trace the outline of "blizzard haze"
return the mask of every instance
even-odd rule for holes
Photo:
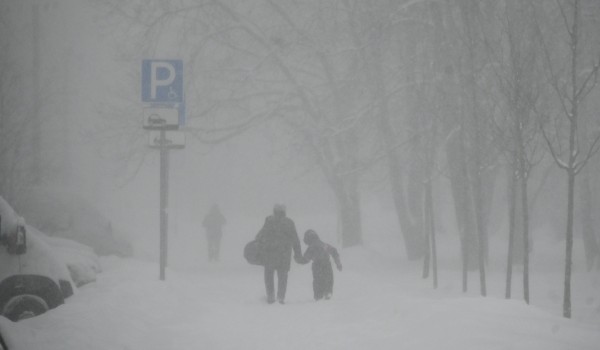
[[[277,1],[0,0],[0,194],[42,237],[46,227],[73,228],[65,238],[90,246],[66,245],[84,250],[101,272],[80,285],[64,304],[42,315],[14,323],[0,316],[1,335],[16,349],[378,349],[596,349],[600,341],[600,194],[600,6],[595,0],[521,1],[517,0]],[[305,252],[304,233],[310,228],[340,253],[343,271],[334,269],[333,299],[314,301],[312,267],[292,262],[284,305],[268,305],[262,267],[248,264],[242,254],[245,244],[254,239],[277,203],[284,203]],[[160,280],[160,150],[149,147],[149,131],[143,128],[144,108],[156,106],[142,100],[142,60],[181,60],[185,103],[185,148],[168,151],[167,263],[165,280]],[[210,261],[204,218],[216,203],[225,217],[218,261]],[[108,230],[116,238],[98,249]],[[6,256],[6,266],[15,266],[14,256]],[[80,221],[67,216],[77,211]]]

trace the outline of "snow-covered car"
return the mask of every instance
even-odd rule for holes
[[[8,347],[7,340],[3,334],[5,334],[9,332],[4,328],[9,328],[3,325],[5,325],[4,321],[1,316],[0,318],[0,350],[6,350],[10,349]]]
[[[27,222],[49,236],[72,240],[93,248],[95,254],[103,256],[109,255],[124,256],[131,256],[133,252],[132,248],[126,236],[114,227],[111,221],[91,202],[85,199],[78,193],[67,188],[57,187],[34,187],[20,193],[18,202],[13,203],[16,210],[27,219]]]
[[[73,294],[73,281],[66,263],[60,258],[59,249],[54,248],[44,235],[31,226],[26,225],[24,219],[18,215],[4,199],[0,196],[0,314],[11,320],[16,321],[38,315],[63,303],[65,299]]]

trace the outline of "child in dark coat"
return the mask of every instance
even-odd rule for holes
[[[333,257],[335,263],[338,270],[342,271],[342,265],[340,261],[339,254],[335,248],[321,240],[314,230],[307,230],[304,235],[304,243],[308,246],[303,256],[299,259],[298,263],[305,264],[312,260],[313,286],[314,296],[315,300],[330,299],[332,295],[333,285],[334,280],[332,267],[329,256]]]

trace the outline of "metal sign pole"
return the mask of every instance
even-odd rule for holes
[[[164,198],[165,214],[164,225],[165,229],[164,244],[164,257],[165,267],[168,266],[168,230],[168,216],[169,200],[170,168],[170,150],[167,139],[165,133],[165,141],[164,145],[165,151],[164,160],[165,164],[164,187]]]
[[[166,132],[163,128],[160,132],[160,280],[165,280],[165,270],[167,262],[167,227],[168,217],[167,213],[168,187],[168,181],[167,177],[168,173],[168,149],[166,145],[166,141],[165,134]]]
[[[143,59],[142,64],[142,100],[146,105],[143,110],[144,123],[143,128],[154,132],[159,131],[160,135],[150,133],[149,146],[160,150],[160,187],[159,191],[160,201],[159,215],[160,225],[160,253],[159,261],[160,269],[159,278],[164,281],[168,257],[168,201],[169,149],[183,149],[185,145],[185,134],[176,132],[185,122],[185,105],[183,89],[183,64],[182,60]],[[168,129],[170,134],[166,135]]]

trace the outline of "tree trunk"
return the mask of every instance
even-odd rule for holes
[[[567,161],[560,159],[552,143],[544,132],[544,136],[554,159],[558,166],[567,173],[567,187],[568,191],[565,253],[565,264],[563,310],[563,316],[570,319],[572,314],[571,301],[572,258],[573,242],[574,203],[576,175],[583,169],[595,150],[595,145],[600,139],[596,138],[590,146],[587,152],[581,154],[587,154],[585,159],[578,161],[579,150],[578,129],[579,105],[595,86],[587,84],[598,74],[598,65],[593,67],[587,78],[583,78],[581,86],[578,78],[581,73],[578,62],[583,61],[581,54],[583,50],[579,47],[581,10],[579,0],[575,0],[569,3],[572,10],[572,19],[569,19],[563,8],[561,7],[562,18],[568,34],[568,46],[570,58],[570,66],[565,84],[559,84],[558,79],[554,82],[553,86],[565,110],[565,117],[569,130],[567,154]]]
[[[351,181],[345,181],[339,178],[337,184],[335,184],[334,193],[335,194],[338,208],[341,227],[341,245],[345,248],[362,244],[362,237],[360,200],[357,188]]]
[[[482,213],[482,208],[483,202],[482,198],[481,177],[480,173],[475,176],[473,187],[474,186],[473,194],[475,205],[475,212],[478,235],[478,259],[480,283],[480,292],[482,296],[486,296],[487,292],[486,284],[485,263],[487,248],[487,237],[485,233],[484,220]]]
[[[424,257],[422,276],[425,279],[429,277],[430,268],[431,254],[431,245],[430,234],[428,230],[426,230],[428,229],[424,230],[424,238],[426,247]],[[424,216],[425,220],[428,220],[428,209],[424,206],[423,211],[424,209]]]
[[[571,100],[571,109],[568,118],[570,127],[569,132],[568,164],[566,169],[568,178],[568,194],[567,215],[565,265],[564,295],[563,306],[563,316],[567,318],[571,318],[571,286],[572,264],[573,233],[574,211],[574,198],[575,190],[576,166],[577,154],[576,149],[577,145],[578,109],[577,93],[578,89],[577,74],[578,39],[579,33],[579,1],[575,0],[573,4],[573,18],[572,27],[570,33],[571,64],[570,69],[571,91],[570,102]]]
[[[360,56],[365,65],[366,78],[370,85],[371,98],[377,108],[375,115],[375,121],[385,149],[388,167],[390,186],[398,220],[404,240],[406,253],[409,260],[418,260],[424,256],[424,244],[422,234],[417,225],[412,222],[406,202],[402,170],[398,154],[395,148],[397,141],[390,120],[387,95],[382,67],[383,63],[381,55],[383,37],[379,23],[372,26],[380,32],[373,36],[379,38],[371,43],[365,43],[359,38],[356,26],[358,13],[345,2],[350,18],[350,31],[355,47],[359,49]],[[368,45],[372,50],[367,50]]]
[[[437,288],[438,284],[437,267],[437,249],[436,244],[435,221],[435,214],[433,200],[433,182],[431,180],[427,182],[425,190],[425,207],[426,213],[425,218],[425,222],[428,240],[428,248],[427,256],[430,257],[431,261],[433,284],[433,288]],[[427,260],[429,263],[429,258]]]
[[[507,183],[509,187],[508,200],[509,226],[508,231],[509,231],[508,242],[507,268],[506,277],[506,286],[505,295],[506,299],[511,299],[512,278],[513,256],[513,247],[515,228],[516,190],[517,180],[515,165],[517,161],[516,156],[514,156],[512,165],[509,166],[509,174]]]
[[[405,197],[405,190],[403,184],[403,177],[399,159],[395,146],[395,139],[392,133],[392,127],[388,117],[388,113],[387,102],[385,98],[380,98],[380,109],[377,115],[378,125],[379,131],[383,137],[383,141],[387,151],[388,169],[392,194],[398,219],[404,240],[406,253],[409,260],[417,260],[424,256],[424,244],[422,234],[418,226],[411,219]],[[376,96],[385,96],[383,85],[380,63],[378,61],[373,70],[375,71],[376,91]]]
[[[525,175],[521,177],[521,194],[523,217],[523,262],[523,287],[524,299],[527,304],[529,304],[529,253],[530,249],[529,238],[529,223],[528,200],[527,188],[528,176],[525,171]]]
[[[574,200],[575,174],[571,168],[568,172],[568,194],[567,217],[566,239],[565,264],[564,294],[563,303],[563,316],[567,318],[571,318],[571,282],[572,260],[573,236],[573,222]]]
[[[528,185],[529,171],[524,146],[523,124],[525,126],[525,116],[523,111],[520,111],[517,116],[517,122],[515,126],[517,148],[518,164],[520,182],[521,200],[523,243],[523,287],[524,299],[527,304],[529,304],[529,220]]]
[[[483,194],[483,176],[484,166],[482,153],[484,146],[482,135],[485,131],[480,120],[482,110],[479,105],[477,79],[477,65],[481,61],[476,57],[479,32],[473,27],[477,20],[475,16],[479,15],[478,2],[462,2],[459,4],[464,27],[464,37],[466,53],[463,68],[462,80],[464,92],[465,108],[464,114],[470,116],[466,121],[464,116],[461,127],[466,127],[469,144],[467,156],[469,157],[468,178],[470,184],[477,234],[477,256],[480,284],[480,292],[483,297],[487,295],[485,268],[488,248],[487,233],[485,222]]]
[[[461,243],[462,277],[463,292],[468,291],[468,271],[473,270],[477,267],[476,260],[472,258],[477,255],[477,248],[473,216],[472,203],[470,199],[470,189],[467,182],[468,179],[465,155],[464,139],[462,129],[448,139],[446,150],[448,160],[451,186],[453,196],[456,219]]]
[[[341,225],[341,232],[342,246],[347,247],[362,244],[362,234],[360,198],[358,188],[357,156],[359,148],[357,138],[353,131],[348,130],[333,136],[333,148],[336,155],[328,158],[332,161],[333,175],[333,185],[337,200]],[[340,91],[335,74],[335,70],[329,59],[323,54],[319,52],[318,56],[326,76],[330,88],[333,94],[333,107],[336,119],[341,121],[345,116],[344,99]]]

